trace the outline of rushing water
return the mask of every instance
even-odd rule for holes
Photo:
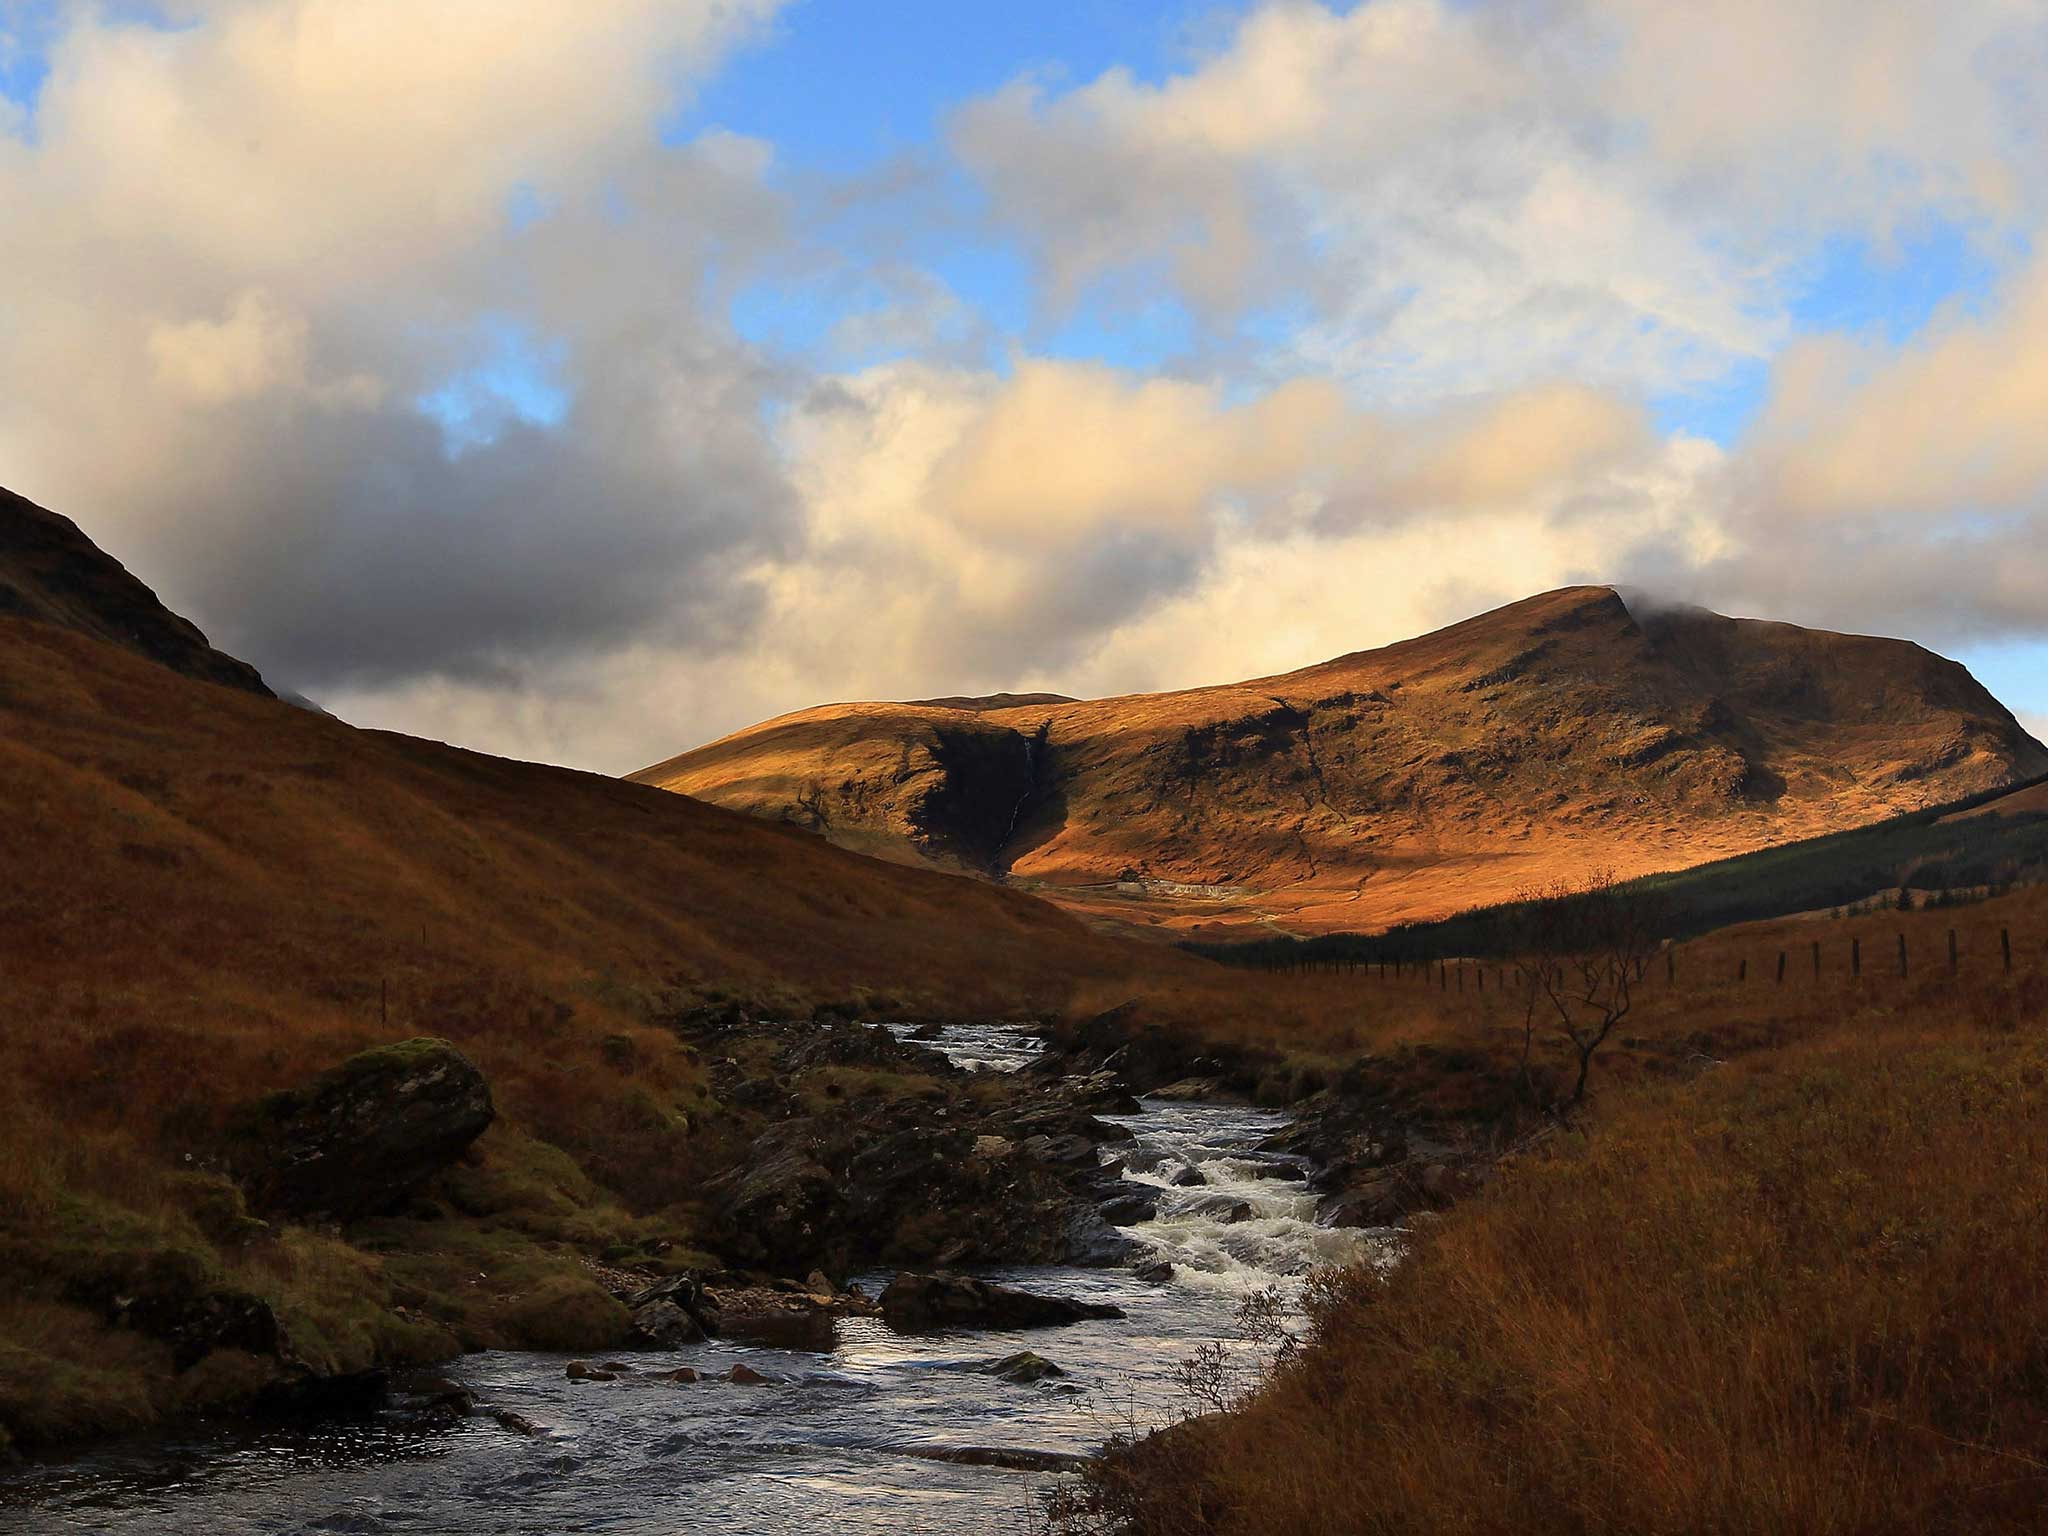
[[[972,1023],[944,1026],[935,1039],[919,1040],[919,1026],[893,1023],[887,1026],[898,1038],[928,1045],[969,1071],[1016,1072],[1042,1053],[1045,1041],[1022,1026],[993,1023]]]
[[[544,1428],[535,1438],[516,1435],[483,1415],[432,1431],[379,1422],[258,1433],[204,1430],[132,1443],[0,1481],[0,1531],[279,1536],[283,1533],[684,1533],[972,1533],[976,1536],[1042,1530],[1042,1499],[1054,1476],[933,1460],[919,1452],[977,1446],[1087,1454],[1113,1434],[1169,1422],[1185,1404],[1175,1372],[1203,1344],[1232,1337],[1240,1299],[1270,1286],[1288,1293],[1312,1267],[1386,1252],[1371,1234],[1317,1227],[1298,1165],[1255,1149],[1286,1117],[1235,1106],[1149,1102],[1142,1113],[1118,1117],[1137,1137],[1110,1150],[1132,1182],[1162,1189],[1158,1218],[1124,1229],[1176,1266],[1170,1283],[1144,1283],[1131,1270],[1009,1269],[983,1271],[990,1279],[1121,1306],[1128,1316],[1048,1330],[901,1336],[876,1319],[840,1319],[828,1348],[792,1350],[720,1340],[660,1354],[610,1356],[637,1368],[614,1383],[568,1382],[562,1356],[494,1352],[462,1359],[445,1371],[487,1407],[512,1410]],[[950,1029],[935,1045],[965,1065],[1014,1070],[1037,1046],[1017,1032],[979,1026]],[[975,1368],[1027,1347],[1060,1365],[1067,1375],[1028,1386],[1010,1385]],[[760,1386],[659,1381],[655,1373],[686,1363],[708,1376],[742,1361],[777,1381]],[[1207,1183],[1173,1185],[1192,1166]],[[889,1276],[859,1277],[872,1294]]]

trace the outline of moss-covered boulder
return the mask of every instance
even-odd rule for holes
[[[361,1052],[302,1088],[270,1095],[239,1114],[232,1125],[231,1160],[254,1208],[275,1214],[346,1221],[393,1211],[424,1182],[456,1160],[493,1121],[494,1111],[488,1084],[477,1068],[445,1040],[421,1037]]]

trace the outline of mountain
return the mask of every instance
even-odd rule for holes
[[[1416,639],[1248,683],[1082,702],[939,701],[832,705],[774,719],[632,775],[635,780],[810,828],[863,853],[1022,882],[1087,914],[1217,938],[1263,930],[1330,931],[1436,917],[1601,865],[1626,875],[1687,866],[1946,802],[2048,773],[2048,752],[1962,667],[1908,642],[1830,633],[1682,608],[1632,609],[1612,588],[1581,586],[1543,594]]]
[[[97,547],[73,522],[0,487],[0,616],[32,619],[61,626],[122,647],[191,677],[266,696],[270,692],[254,668],[213,648],[198,627],[167,609],[147,586]]]

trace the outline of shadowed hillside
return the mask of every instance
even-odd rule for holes
[[[1958,799],[2048,772],[2048,753],[1961,667],[1908,642],[1839,635],[1679,608],[1634,614],[1610,588],[1578,587],[1542,595],[1415,640],[1242,685],[1075,703],[971,701],[826,706],[773,720],[634,775],[635,779],[811,828],[844,845],[890,858],[1008,876],[1089,914],[1166,926],[1206,937],[1376,927],[1498,900],[1534,882],[1602,863],[1629,875],[1682,867]]]
[[[744,1154],[762,1114],[733,1097],[729,1044],[703,1054],[685,1037],[743,1019],[1017,1017],[1058,1010],[1078,985],[1120,991],[1130,976],[1205,977],[1213,967],[1149,946],[1120,945],[1028,895],[864,860],[804,834],[642,786],[352,727],[272,698],[70,527],[16,501],[0,508],[12,612],[0,626],[0,1111],[0,1460],[10,1446],[140,1425],[268,1388],[283,1356],[315,1372],[345,1372],[492,1344],[602,1340],[618,1307],[591,1277],[598,1252],[673,1265],[708,1263],[702,1186]],[[444,1187],[370,1231],[255,1218],[221,1157],[251,1111],[356,1055],[420,1036],[448,1040],[484,1074],[496,1118]],[[177,1330],[217,1323],[228,1307],[283,1330],[181,1356]],[[849,1073],[882,1096],[913,1093],[919,1080]],[[137,1295],[148,1327],[122,1322]]]
[[[0,616],[29,618],[61,626],[111,642],[194,678],[262,694],[270,692],[254,668],[213,648],[197,627],[164,607],[151,590],[100,549],[69,520],[0,487]]]

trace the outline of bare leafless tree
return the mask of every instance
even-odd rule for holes
[[[1537,1100],[1531,1062],[1537,1034],[1548,1030],[1569,1045],[1577,1061],[1571,1092],[1546,1107],[1566,1117],[1584,1100],[1592,1061],[1631,1010],[1650,957],[1663,945],[1668,904],[1654,892],[1620,882],[1611,870],[1599,870],[1579,886],[1562,881],[1525,894],[1521,941],[1525,1006],[1518,1087],[1528,1103]]]

